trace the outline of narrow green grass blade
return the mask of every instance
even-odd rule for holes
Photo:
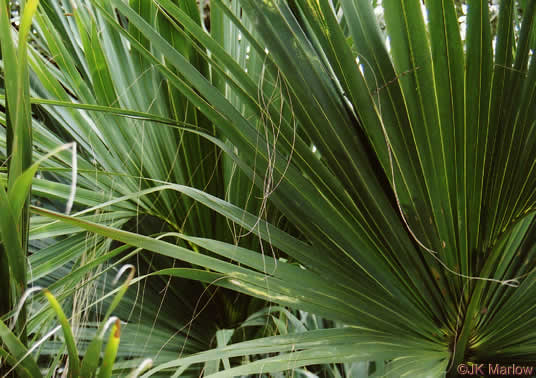
[[[99,364],[101,357],[101,350],[103,342],[103,339],[97,335],[94,340],[91,341],[85,352],[84,357],[81,363],[81,369],[80,371],[81,377],[86,377],[91,378],[95,377]]]
[[[120,320],[118,319],[112,327],[106,348],[104,353],[103,360],[102,364],[100,368],[98,378],[108,378],[112,376],[113,367],[115,362],[120,340]]]
[[[14,47],[11,34],[10,14],[5,1],[0,4],[0,42],[2,49],[4,68],[4,76],[11,78],[5,82],[6,87],[8,128],[7,133],[7,150],[10,157],[8,164],[9,168],[8,191],[11,192],[14,182],[31,163],[32,156],[31,117],[27,56],[27,49],[28,37],[33,16],[38,6],[38,0],[29,0],[24,7],[19,30],[18,48]],[[4,210],[5,216],[2,221],[2,228],[4,247],[13,276],[8,278],[13,286],[10,295],[13,308],[18,302],[26,288],[26,264],[25,259],[27,246],[29,221],[28,204],[28,199],[24,198],[24,205],[14,213],[5,209],[7,199],[5,190],[2,186],[1,193],[0,205]],[[25,332],[23,331],[26,320],[26,313],[23,309],[18,320],[17,327],[21,335],[22,342],[26,342]],[[8,231],[10,227],[16,232]],[[11,227],[8,222],[14,222]],[[18,216],[21,211],[22,217]],[[19,240],[10,240],[14,238]]]
[[[0,218],[0,231],[2,234],[2,241],[7,257],[8,265],[10,268],[11,275],[6,278],[10,281],[10,295],[13,301],[12,308],[14,308],[16,304],[21,297],[25,289],[26,283],[26,263],[25,254],[22,246],[21,235],[17,227],[17,222],[4,186],[0,183],[0,212],[2,215]]]
[[[70,324],[61,307],[61,306],[54,296],[46,288],[43,292],[57,316],[62,328],[69,356],[69,366],[70,374],[75,377],[79,376],[80,372],[80,364],[78,351],[76,345]]]
[[[8,369],[9,369],[9,366],[15,366],[17,363],[17,359],[10,354],[6,351],[4,349],[0,348],[0,358],[4,361],[5,361],[3,368]],[[15,371],[21,377],[28,378],[32,378],[32,376],[28,370],[24,368],[21,364],[18,364]]]
[[[0,320],[0,338],[9,350],[13,356],[23,369],[25,369],[31,377],[36,378],[41,377],[41,374],[39,368],[36,363],[32,358],[32,355],[28,355],[24,360],[20,361],[21,358],[27,354],[27,349],[20,340],[20,339],[16,337],[6,325]]]

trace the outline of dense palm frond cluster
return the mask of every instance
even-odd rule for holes
[[[225,377],[286,372],[294,376],[454,376],[461,363],[530,363],[536,360],[534,336],[534,255],[536,75],[534,21],[536,1],[381,0],[184,0],[47,0],[23,2],[20,23],[8,22],[7,1],[0,1],[1,84],[0,101],[0,290],[8,294],[0,299],[0,373],[33,376],[67,373],[107,376],[198,376]],[[125,263],[138,272],[118,285],[113,278]],[[46,287],[50,290],[23,297],[26,287]],[[19,315],[17,305],[26,300]]]

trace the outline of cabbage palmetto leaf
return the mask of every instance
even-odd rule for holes
[[[381,30],[370,0],[211,0],[209,33],[201,23],[193,2],[97,0],[77,2],[69,17],[42,9],[38,25],[59,71],[49,83],[44,81],[56,67],[39,58],[32,61],[36,79],[33,95],[55,101],[42,106],[55,122],[54,132],[78,140],[86,156],[95,156],[103,181],[95,184],[89,171],[84,179],[88,190],[83,217],[34,206],[35,219],[48,219],[151,252],[162,260],[150,273],[157,277],[188,278],[336,321],[337,327],[289,333],[235,343],[161,363],[145,374],[178,374],[194,366],[222,360],[225,370],[213,371],[213,377],[279,372],[311,365],[385,361],[385,374],[392,376],[454,376],[460,362],[527,362],[536,356],[533,327],[535,321],[533,212],[535,204],[535,113],[536,63],[533,58],[535,2],[526,2],[520,16],[514,0],[501,0],[497,24],[492,28],[488,3],[477,0],[467,1],[467,27],[462,40],[456,1],[383,0],[385,30]],[[110,223],[116,215],[140,209],[177,227],[185,218],[188,226],[170,228],[166,238]],[[229,236],[229,229],[209,226],[226,218],[233,228],[250,231],[264,242],[238,243]],[[90,195],[92,184],[97,190],[105,183],[111,201],[104,205]],[[225,154],[215,181],[207,178],[220,150]],[[205,178],[190,182],[194,157]],[[110,222],[99,222],[89,216],[96,209],[110,215]],[[76,22],[80,38],[65,38]],[[172,259],[183,261],[183,266],[164,265]],[[68,108],[72,92],[79,104]],[[194,206],[195,216],[183,209]]]
[[[197,205],[187,197],[160,190],[159,186],[168,181],[191,185],[222,196],[226,195],[221,153],[212,142],[184,130],[189,129],[199,132],[213,127],[180,94],[167,86],[152,65],[131,52],[115,30],[107,30],[90,4],[42,1],[34,25],[35,38],[30,51],[32,104],[33,108],[34,156],[38,159],[66,142],[77,141],[78,151],[74,162],[72,150],[62,151],[43,162],[33,184],[33,204],[62,212],[66,201],[73,200],[73,210],[79,218],[162,238],[169,232],[180,232],[232,241],[233,236],[225,219]],[[124,364],[115,364],[116,373],[131,371],[148,355],[157,364],[177,358],[177,350],[189,354],[207,349],[214,344],[217,329],[237,327],[243,319],[263,305],[263,301],[195,282],[149,275],[152,271],[181,264],[166,258],[152,256],[112,244],[111,240],[88,234],[82,228],[59,223],[43,217],[33,216],[30,232],[29,284],[48,287],[69,310],[82,354],[94,336],[113,287],[113,277],[121,264],[134,263],[143,281],[138,280],[115,312],[128,325],[122,327],[120,358],[125,359]],[[32,297],[28,327],[34,343],[55,326],[54,314],[42,298]],[[63,343],[48,341],[35,356],[61,356]],[[2,111],[0,120],[0,156],[7,161],[6,118]],[[240,238],[240,243],[253,249],[259,248],[259,241],[253,235]],[[121,61],[127,69],[118,71],[110,62]],[[254,335],[260,327],[234,337],[239,340],[249,334]],[[232,163],[229,167],[229,180],[237,180]],[[188,374],[198,377],[200,368],[187,369]],[[253,198],[248,203],[252,211],[256,211],[257,201]],[[77,178],[75,195],[72,189],[73,170]],[[0,171],[0,184],[7,182],[7,175]],[[182,49],[188,51],[189,41],[182,41]],[[203,63],[191,58],[202,70]],[[159,26],[164,25],[166,19],[159,19]],[[209,305],[199,301],[209,299]],[[4,104],[3,91],[0,100]]]

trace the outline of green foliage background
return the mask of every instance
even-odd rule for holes
[[[199,376],[224,377],[264,374],[300,376],[454,376],[460,362],[536,363],[534,296],[535,122],[536,63],[534,59],[536,2],[505,0],[499,2],[439,0],[384,0],[380,3],[366,0],[212,0],[206,16],[194,0],[41,0],[34,16],[30,10],[36,1],[22,2],[23,16],[8,13],[8,1],[1,2],[0,182],[0,290],[1,375],[54,376],[68,370],[72,376]],[[119,285],[111,281],[125,263],[138,272]],[[28,297],[19,315],[17,309],[27,286],[49,287]]]

